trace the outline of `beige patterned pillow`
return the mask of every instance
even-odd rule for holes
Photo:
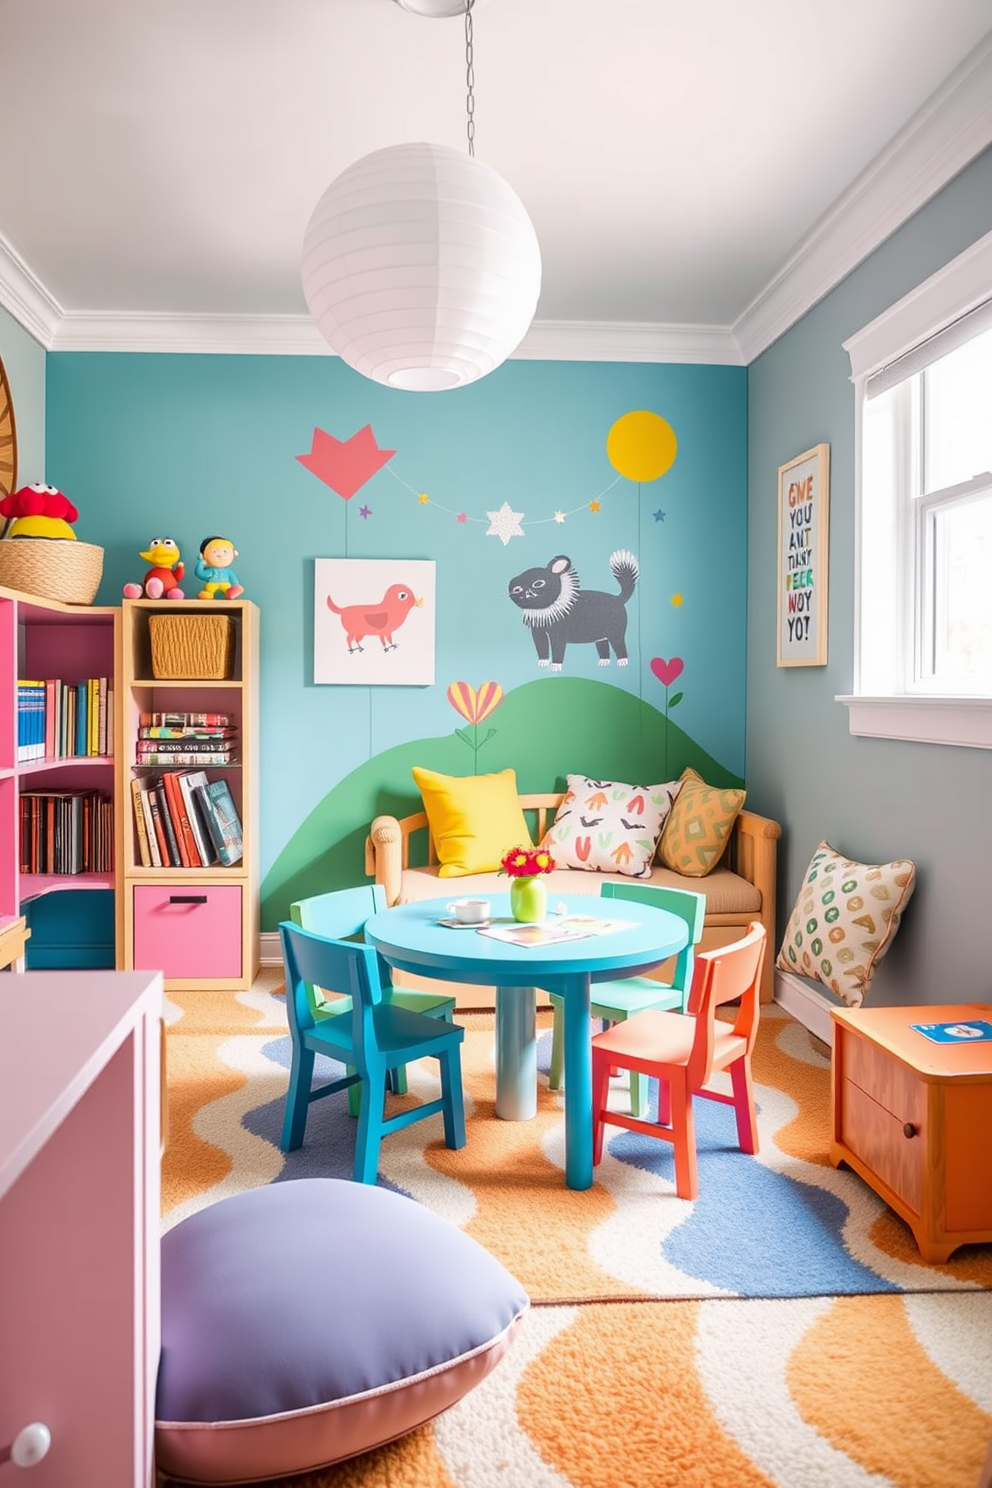
[[[904,859],[873,865],[843,858],[824,839],[813,856],[784,935],[776,966],[822,982],[849,1006],[860,1006],[865,1000],[875,968],[887,952],[915,886],[916,863]]]
[[[681,776],[681,788],[666,822],[659,846],[658,857],[663,865],[687,877],[703,877],[715,867],[727,846],[734,823],[745,801],[746,791],[739,789],[722,789],[708,786],[694,769],[687,768]]]
[[[635,878],[649,878],[661,830],[680,788],[679,782],[645,785],[599,780],[581,775],[568,774],[566,792],[541,845],[551,852],[559,868],[616,873]]]

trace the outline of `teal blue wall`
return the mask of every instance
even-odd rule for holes
[[[982,927],[988,917],[988,843],[992,817],[992,755],[989,751],[855,738],[849,734],[847,709],[833,699],[853,690],[854,514],[854,391],[842,342],[992,228],[992,151],[987,151],[749,367],[749,623],[747,733],[748,786],[770,814],[786,824],[780,855],[780,912],[789,913],[810,858],[822,837],[851,857],[876,862],[908,855],[918,864],[918,886],[897,939],[875,980],[872,999],[888,1003],[992,999],[992,979]],[[829,651],[827,667],[776,669],[775,616],[776,488],[778,466],[823,440],[831,445],[829,576]]]
[[[100,603],[117,602],[124,582],[142,577],[139,550],[162,531],[175,537],[190,564],[202,539],[212,531],[231,535],[238,548],[237,575],[262,612],[263,928],[285,912],[284,861],[291,855],[296,889],[307,824],[340,783],[362,778],[362,805],[376,797],[374,760],[411,741],[451,740],[459,720],[445,697],[449,682],[497,680],[508,693],[541,678],[541,715],[555,719],[552,688],[565,678],[595,681],[663,712],[666,692],[649,668],[652,658],[682,658],[681,700],[671,714],[681,736],[731,778],[744,777],[746,602],[746,375],[743,368],[511,362],[471,388],[423,396],[383,389],[360,378],[335,358],[51,353],[47,371],[47,476],[79,506],[78,535],[107,548]],[[437,666],[435,686],[424,688],[314,686],[312,679],[313,559],[344,556],[429,558],[437,563]],[[592,646],[569,647],[562,678],[538,671],[532,642],[506,592],[511,576],[566,552],[586,587],[615,591],[607,559],[619,547],[637,554],[642,575],[629,609],[630,668],[600,670]],[[643,762],[644,723],[636,721],[617,739],[610,691],[602,690],[578,729],[568,726],[546,775],[602,768],[606,737],[616,777]],[[347,503],[300,464],[316,426],[344,441],[367,424],[396,457]],[[643,408],[667,419],[678,439],[678,456],[667,474],[643,484],[617,475],[605,448],[610,428],[623,414]],[[343,818],[318,874],[361,879],[361,831]],[[523,723],[501,729],[479,757],[480,771],[533,762]],[[486,535],[487,514],[506,501],[523,515],[523,535],[507,543]],[[658,757],[651,784],[677,761]],[[529,789],[554,788],[556,778],[529,779]],[[472,770],[467,754],[453,774]]]

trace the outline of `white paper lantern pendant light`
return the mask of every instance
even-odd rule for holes
[[[305,298],[317,326],[333,350],[363,376],[398,389],[436,391],[467,385],[495,369],[516,349],[531,323],[540,293],[541,261],[536,232],[518,195],[493,169],[474,158],[472,0],[395,0],[403,8],[436,17],[465,13],[466,34],[468,155],[433,143],[413,143],[381,149],[354,162],[329,186],[317,204],[303,238],[302,277]]]

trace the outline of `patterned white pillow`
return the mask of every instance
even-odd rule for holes
[[[681,785],[680,780],[651,786],[599,780],[581,775],[567,775],[567,790],[542,844],[552,852],[558,867],[617,873],[634,878],[649,878],[659,837]]]

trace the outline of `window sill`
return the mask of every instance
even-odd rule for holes
[[[941,744],[964,747],[992,749],[992,699],[971,697],[877,696],[838,695],[834,699],[848,707],[850,734],[857,736]]]

